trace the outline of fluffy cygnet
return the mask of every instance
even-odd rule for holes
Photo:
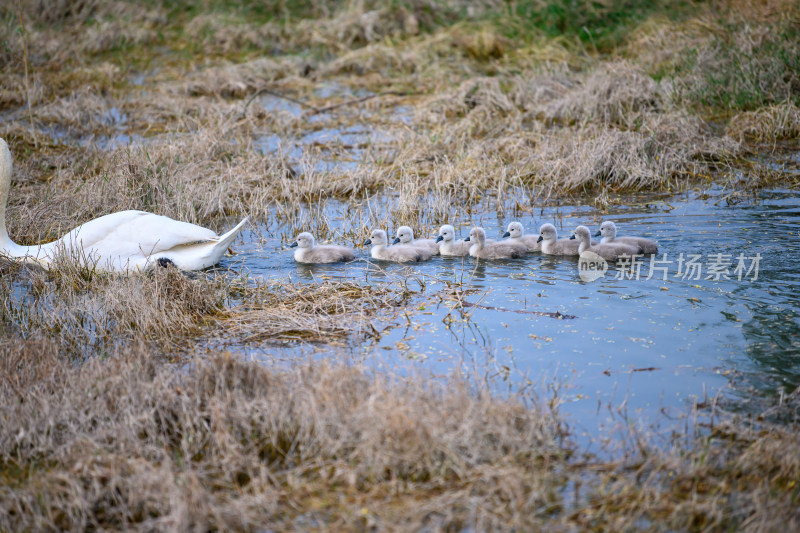
[[[365,245],[372,245],[371,252],[372,259],[399,262],[424,261],[430,259],[433,254],[425,248],[415,247],[404,245],[388,246],[388,240],[386,232],[382,230],[377,229],[372,231],[370,238],[365,241]]]
[[[540,235],[537,241],[541,243],[541,249],[542,253],[550,255],[568,255],[575,256],[579,255],[579,242],[574,240],[557,238],[557,229],[551,224],[547,223],[540,226]]]
[[[436,242],[439,243],[439,251],[442,256],[464,256],[469,255],[469,251],[471,243],[462,239],[456,240],[455,237],[455,231],[452,225],[443,225],[440,229]]]
[[[595,253],[607,261],[615,261],[619,258],[625,256],[632,256],[639,253],[638,247],[633,246],[621,243],[600,243],[593,245],[591,243],[591,231],[585,226],[577,226],[574,235],[570,238],[579,241],[579,252],[582,253],[586,251],[590,251]]]
[[[400,244],[418,247],[424,247],[431,251],[434,255],[438,255],[440,252],[438,242],[432,239],[414,239],[413,230],[407,226],[402,226],[397,229],[396,237],[392,244]]]
[[[315,245],[315,237],[310,233],[304,232],[299,234],[295,242],[290,245],[290,247],[297,247],[294,253],[294,258],[296,262],[303,263],[330,263],[355,260],[354,253],[352,249],[346,247],[333,245]]]
[[[606,221],[602,223],[598,232],[594,234],[595,237],[602,236],[601,243],[622,243],[638,247],[643,254],[654,254],[658,253],[658,243],[653,240],[641,237],[625,236],[627,237],[616,237],[617,228],[613,221]]]
[[[527,247],[522,243],[513,243],[509,241],[496,242],[494,241],[487,241],[485,231],[479,227],[473,227],[469,236],[465,241],[473,243],[470,248],[469,253],[472,257],[487,259],[498,259],[519,258],[524,257],[527,252]]]
[[[506,232],[503,236],[503,238],[508,238],[512,242],[522,242],[526,247],[529,252],[534,251],[541,251],[541,243],[539,243],[537,235],[524,234],[524,228],[520,222],[514,221],[509,224]]]

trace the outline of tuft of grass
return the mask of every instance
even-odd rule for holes
[[[791,102],[771,106],[754,111],[741,113],[731,118],[727,126],[727,134],[742,141],[750,140],[762,143],[775,143],[781,141],[791,141],[800,137],[800,108]]]
[[[674,18],[691,11],[692,3],[685,0],[660,0],[656,1],[636,0],[626,0],[611,2],[600,2],[585,0],[525,0],[509,3],[508,12],[509,20],[501,19],[508,31],[510,37],[520,39],[530,34],[530,28],[535,28],[550,37],[565,37],[579,40],[599,52],[609,52],[614,50],[625,41],[629,32],[640,23],[657,14],[666,14]]]
[[[363,285],[352,282],[335,282],[327,281],[299,286],[281,282],[245,289],[242,302],[237,306],[229,310],[219,322],[219,327],[238,343],[258,343],[297,340],[321,342],[381,336],[372,320],[389,318],[405,306],[415,293],[404,282],[397,278],[396,283],[378,286]]]

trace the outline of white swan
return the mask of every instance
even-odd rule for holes
[[[311,233],[305,232],[301,232],[295,241],[289,247],[299,247],[294,253],[295,262],[312,264],[317,263],[331,263],[355,260],[354,251],[347,247],[332,245],[315,245],[315,238]]]
[[[541,249],[542,253],[550,255],[568,255],[575,256],[579,255],[578,249],[580,244],[578,241],[567,239],[557,239],[557,229],[551,224],[547,223],[540,226],[540,235],[537,241],[541,243]]]
[[[497,242],[491,241],[487,241],[484,229],[479,227],[473,227],[469,236],[465,241],[473,243],[470,248],[469,252],[472,257],[487,259],[498,259],[519,258],[524,257],[527,252],[527,247],[522,243],[515,243],[508,241]]]
[[[523,226],[520,222],[514,221],[509,224],[506,232],[503,236],[503,238],[508,238],[512,242],[520,242],[524,244],[529,252],[532,251],[541,251],[541,244],[538,240],[538,235],[525,235]]]
[[[638,255],[639,251],[639,247],[621,243],[600,243],[593,245],[591,243],[591,231],[586,227],[581,225],[577,227],[570,239],[576,239],[579,243],[579,254],[589,251],[593,252],[607,261],[615,261],[621,257]]]
[[[220,236],[210,229],[147,212],[133,210],[121,211],[103,216],[78,226],[56,241],[40,245],[24,246],[13,243],[8,234],[5,221],[5,212],[10,186],[12,171],[12,158],[6,141],[0,138],[0,254],[12,259],[38,264],[47,269],[59,253],[64,253],[102,271],[130,271],[147,269],[163,258],[171,261],[179,268],[185,270],[200,270],[217,264],[246,222],[246,218],[230,231]]]
[[[432,239],[414,239],[414,234],[412,229],[407,226],[402,226],[397,229],[396,237],[392,244],[400,244],[418,247],[424,247],[431,251],[434,255],[438,255],[440,252],[438,242]]]
[[[617,229],[615,223],[611,221],[606,221],[601,224],[599,231],[593,236],[602,236],[601,243],[622,243],[638,247],[643,254],[654,254],[658,253],[658,243],[650,239],[639,237],[616,237],[616,233]]]
[[[398,262],[425,261],[431,259],[433,254],[426,248],[408,246],[404,245],[388,246],[388,238],[386,232],[382,230],[373,230],[369,239],[365,241],[364,245],[372,245],[371,252],[371,258],[378,260],[393,261]]]
[[[443,225],[440,229],[436,242],[439,243],[439,251],[442,256],[458,256],[462,257],[468,255],[471,244],[470,242],[463,240],[455,240],[455,231],[452,225]]]

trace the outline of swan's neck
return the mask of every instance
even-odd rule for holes
[[[9,193],[12,171],[12,161],[10,152],[5,141],[0,138],[0,247],[3,251],[7,250],[13,244],[9,237],[6,226],[6,207]]]
[[[580,237],[579,238],[580,241],[579,246],[579,250],[578,248],[579,253],[582,253],[590,248],[591,244],[590,238]]]
[[[12,174],[12,158],[6,141],[0,138],[0,255],[13,258],[21,259],[26,262],[35,263],[47,267],[49,259],[44,251],[42,246],[22,246],[18,245],[11,240],[8,233],[6,225],[6,210],[9,193]]]

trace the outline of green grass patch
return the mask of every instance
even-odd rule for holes
[[[611,2],[601,2],[589,0],[525,0],[509,4],[507,15],[511,20],[501,20],[509,38],[526,40],[533,35],[542,33],[551,38],[563,37],[574,38],[599,52],[606,53],[612,51],[626,40],[628,34],[635,26],[652,16],[659,15],[674,19],[697,11],[697,3],[683,0],[626,0]]]
[[[800,29],[788,25],[762,37],[756,36],[751,41],[747,35],[735,39],[730,36],[741,36],[742,28],[730,28],[730,34],[715,37],[710,46],[691,50],[680,68],[685,74],[685,83],[680,96],[688,104],[701,109],[721,113],[754,110],[762,107],[789,101],[796,105],[800,104]]]

